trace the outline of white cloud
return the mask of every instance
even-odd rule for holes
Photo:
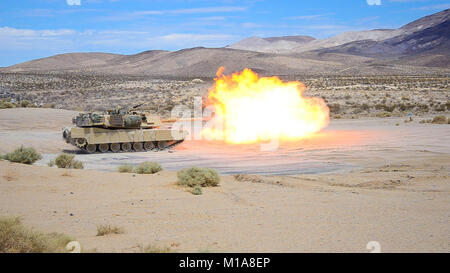
[[[198,8],[184,9],[162,10],[145,10],[129,12],[125,12],[102,16],[97,17],[97,20],[102,21],[121,21],[134,20],[146,16],[170,15],[174,16],[188,14],[202,14],[225,13],[243,12],[247,11],[247,7],[241,6],[222,6],[218,7],[212,7]],[[226,17],[220,16],[210,17],[210,20],[222,20]]]
[[[41,30],[27,29],[18,29],[10,27],[0,27],[0,51],[9,52],[22,52],[45,51],[50,55],[63,52],[90,51],[103,51],[107,52],[127,50],[128,51],[140,51],[152,49],[169,49],[174,50],[198,46],[211,47],[221,47],[226,45],[237,37],[225,34],[181,33],[156,34],[152,31],[122,30],[91,30],[79,31],[68,29]]]
[[[77,5],[78,6],[82,5],[81,4],[81,0],[66,0],[67,4],[71,6]]]
[[[76,33],[74,30],[67,29],[49,30],[41,30],[23,29],[19,29],[7,27],[0,27],[0,37],[9,37],[7,36],[16,37],[20,37],[24,38],[31,37],[40,37],[57,36],[72,35]]]
[[[368,5],[372,6],[375,5],[381,5],[381,0],[366,0]]]

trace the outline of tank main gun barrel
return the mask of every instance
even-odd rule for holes
[[[148,102],[143,102],[145,103],[141,103],[132,107],[131,108],[131,109],[135,109],[141,106],[150,103]]]

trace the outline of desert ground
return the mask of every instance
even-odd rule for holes
[[[202,97],[206,101],[207,94],[213,83],[212,78],[196,79],[156,79],[140,76],[108,75],[91,75],[64,73],[58,74],[13,73],[0,73],[0,110],[2,107],[2,100],[8,101],[12,98],[20,105],[21,103],[28,107],[40,107],[84,111],[113,109],[118,105],[129,107],[144,103],[148,103],[140,108],[165,117],[170,117],[172,108],[177,105],[184,105],[192,109],[195,97]],[[304,95],[322,97],[328,103],[332,118],[349,118],[405,116],[410,113],[417,115],[422,115],[443,113],[450,110],[450,80],[447,74],[437,74],[430,75],[381,75],[365,76],[356,74],[352,76],[281,76],[284,81],[299,81],[305,84],[307,88]]]
[[[283,143],[277,151],[262,153],[257,146],[225,146],[221,143],[186,141],[171,151],[139,153],[99,154],[81,154],[61,139],[61,128],[70,124],[74,111],[41,108],[0,109],[0,153],[6,153],[21,145],[34,146],[44,157],[32,166],[0,160],[0,215],[20,216],[26,226],[46,232],[62,232],[78,239],[84,251],[113,252],[140,252],[145,245],[166,248],[179,252],[368,252],[366,246],[369,241],[379,241],[382,252],[449,252],[450,183],[450,124],[420,123],[436,115],[431,113],[385,118],[369,117],[332,119],[328,128],[315,137],[295,143]],[[205,188],[202,195],[193,195],[185,188],[177,185],[176,171],[192,165],[215,168],[221,173],[220,187]],[[117,166],[124,163],[137,164],[143,161],[159,161],[165,170],[151,175],[117,173]],[[76,158],[84,163],[85,170],[49,168],[46,163],[62,151],[76,154]],[[110,225],[122,228],[125,233],[97,236],[97,225]],[[447,111],[438,113],[449,116]]]

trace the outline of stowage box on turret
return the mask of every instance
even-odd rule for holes
[[[102,152],[120,152],[160,150],[168,149],[180,143],[185,139],[187,132],[182,130],[176,130],[168,128],[161,128],[161,121],[158,116],[154,116],[147,112],[137,111],[133,107],[131,110],[119,109],[100,112],[81,113],[72,119],[74,127],[63,129],[63,138],[69,143],[89,153]]]

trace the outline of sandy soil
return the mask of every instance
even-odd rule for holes
[[[130,162],[159,158],[167,171],[152,175],[122,174],[97,170],[67,170],[38,166],[30,166],[0,161],[0,215],[18,215],[23,217],[25,224],[41,230],[62,232],[75,236],[84,248],[100,251],[130,252],[139,251],[139,246],[148,244],[171,247],[175,251],[274,252],[367,252],[366,245],[369,241],[379,241],[382,252],[449,252],[450,172],[449,125],[420,124],[416,121],[395,126],[397,119],[333,120],[332,126],[316,139],[306,140],[301,143],[302,149],[287,145],[275,154],[267,155],[263,161],[253,161],[261,157],[252,147],[238,147],[225,153],[212,143],[206,148],[195,142],[188,142],[172,153],[151,153],[102,155],[103,165],[89,164],[99,155],[76,155],[89,166],[94,169],[116,162],[114,158],[125,158]],[[67,124],[74,112],[42,109],[0,109],[0,152],[6,152],[23,143],[34,146],[48,156],[66,149],[74,149],[61,141],[59,129]],[[265,168],[271,164],[287,171],[285,175],[247,175],[236,177],[222,174],[220,187],[205,189],[203,195],[196,196],[176,185],[176,169],[193,159],[194,154],[198,156],[196,163],[215,162],[220,165],[228,162],[222,173],[255,173],[265,161]],[[109,224],[124,228],[125,234],[96,237],[96,227],[101,224]],[[316,170],[302,169],[302,162],[313,163],[314,159]],[[179,160],[172,165],[167,164],[173,156]],[[38,138],[46,135],[50,137],[46,141]],[[337,168],[327,168],[330,161]],[[291,172],[295,167],[299,170],[297,175]],[[279,158],[286,158],[286,162],[279,163]],[[246,168],[238,169],[241,161]]]

